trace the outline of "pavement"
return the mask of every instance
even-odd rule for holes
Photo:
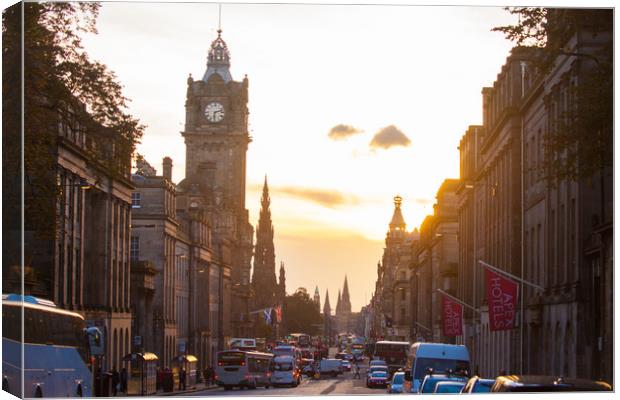
[[[175,390],[171,392],[165,392],[162,390],[158,390],[156,396],[177,396],[190,395],[197,392],[204,392],[212,390],[219,389],[218,385],[207,385],[203,383],[200,383],[195,386],[196,387],[188,388],[185,390]]]

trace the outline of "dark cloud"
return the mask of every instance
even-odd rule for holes
[[[352,126],[343,124],[339,124],[331,128],[330,132],[328,133],[328,137],[333,140],[342,140],[354,135],[362,132],[363,131]]]
[[[401,131],[393,125],[390,125],[377,132],[370,143],[370,147],[375,149],[379,148],[388,149],[392,147],[399,146],[407,147],[411,144],[411,140]]]
[[[278,187],[274,189],[277,192],[317,203],[327,207],[333,208],[337,206],[348,204],[359,204],[359,200],[356,196],[350,195],[346,195],[334,190],[330,190],[298,187]]]

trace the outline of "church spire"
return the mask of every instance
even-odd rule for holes
[[[221,37],[222,31],[220,27],[217,32],[219,36],[212,42],[207,59],[207,69],[202,79],[204,82],[208,82],[211,77],[216,74],[227,83],[233,80],[229,70],[230,66],[230,54],[226,43]]]
[[[402,200],[401,196],[398,195],[394,197],[394,203],[395,207],[392,219],[389,225],[391,231],[397,230],[398,231],[404,231],[406,228],[406,224],[402,215],[401,208]]]
[[[345,277],[341,302],[341,311],[350,313],[351,311],[351,307],[349,291],[348,286],[347,277],[345,274]]]
[[[270,201],[266,177],[261,202],[261,208],[256,233],[256,241],[254,255],[254,266],[252,278],[252,283],[256,296],[256,308],[272,306],[276,296],[281,296],[284,285],[284,268],[282,263],[280,270],[281,287],[276,283],[275,266],[275,253],[273,240],[274,236],[274,231],[271,218]]]
[[[329,300],[329,293],[327,288],[326,290],[325,301],[323,309],[323,313],[326,317],[327,316],[331,315],[331,308]]]
[[[336,307],[336,314],[339,314],[341,310],[341,293],[339,289],[338,294],[338,295]]]

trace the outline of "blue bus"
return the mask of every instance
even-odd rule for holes
[[[95,357],[103,354],[103,340],[100,330],[94,327],[87,328],[85,320],[80,314],[57,308],[53,302],[31,296],[3,295],[2,306],[2,342],[3,390],[21,398],[26,397],[93,397],[93,373],[91,366]],[[24,364],[22,366],[22,348]]]

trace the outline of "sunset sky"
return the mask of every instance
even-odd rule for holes
[[[491,85],[509,53],[512,44],[490,29],[513,22],[515,18],[499,7],[336,5],[306,5],[222,4],[222,37],[230,48],[233,80],[241,80],[248,74],[251,142],[247,155],[247,205],[253,225],[257,222],[263,178],[267,174],[271,193],[277,265],[285,263],[288,293],[303,285],[312,293],[318,284],[322,301],[328,288],[332,308],[347,273],[354,312],[369,300],[375,284],[377,261],[381,258],[385,234],[393,211],[393,197],[399,193],[403,198],[403,215],[411,231],[431,212],[435,194],[443,179],[459,177],[459,140],[469,125],[481,123],[481,88]],[[130,113],[149,126],[138,150],[161,173],[161,160],[165,155],[174,159],[173,178],[178,183],[185,175],[185,146],[179,131],[183,130],[187,74],[199,79],[206,69],[206,54],[218,28],[218,4],[200,3],[106,3],[102,5],[97,25],[99,34],[86,36],[84,44],[91,57],[104,63],[116,73],[130,100]]]

